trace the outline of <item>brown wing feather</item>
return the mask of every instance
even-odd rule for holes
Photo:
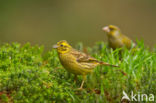
[[[74,49],[74,51],[73,49],[71,54],[76,57],[78,62],[89,62],[87,63],[92,62],[98,62],[96,63],[100,62],[96,59],[82,52],[78,51]]]
[[[77,58],[77,62],[82,63],[83,63],[87,64],[85,63],[90,64],[90,62],[93,66],[93,64],[96,65],[101,64],[99,65],[103,65],[110,66],[117,67],[119,66],[108,64],[110,63],[104,63],[106,62],[99,61],[96,59],[82,52],[78,51],[74,49],[73,49],[71,53],[71,54]]]

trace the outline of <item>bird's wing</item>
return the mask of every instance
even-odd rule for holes
[[[96,59],[82,52],[80,52],[76,50],[73,49],[71,53],[74,57],[75,56],[76,59],[77,57],[77,62],[82,64],[83,65],[89,66],[90,67],[94,67],[98,65],[99,64],[108,66],[117,67],[119,66],[108,64],[110,63],[104,63],[106,62],[99,61]]]
[[[98,63],[100,62],[96,59],[82,52],[78,51],[74,49],[73,49],[71,53],[71,54],[77,58],[77,62],[82,63],[82,62],[93,63]]]
[[[132,40],[127,37],[128,36],[122,35],[123,36],[122,39],[123,37],[122,41],[126,46],[127,48],[131,48],[132,42]]]

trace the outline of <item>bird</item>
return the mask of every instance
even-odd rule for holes
[[[116,26],[112,25],[109,25],[102,28],[102,30],[106,32],[108,37],[108,43],[109,47],[113,49],[114,50],[118,48],[121,48],[126,47],[127,49],[131,49],[131,48],[136,46],[136,44],[128,37],[123,34],[122,33],[120,29]]]
[[[79,90],[83,89],[83,86],[86,79],[86,75],[92,72],[95,67],[99,65],[103,65],[115,67],[119,67],[118,66],[109,64],[110,63],[106,63],[102,61],[99,61],[96,59],[87,54],[77,50],[73,48],[72,47],[66,40],[62,40],[58,42],[56,43],[58,44],[53,45],[53,49],[54,47],[57,51],[60,62],[65,69],[69,72],[74,74],[76,79],[77,77],[77,75],[82,75],[83,79],[81,83],[81,84],[80,88],[78,88]]]

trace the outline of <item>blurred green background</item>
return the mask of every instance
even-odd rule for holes
[[[6,0],[2,1],[0,1],[0,42],[17,42],[24,43],[29,42],[33,44],[41,44],[45,45],[46,49],[51,49],[52,45],[56,43],[57,41],[62,40],[66,40],[74,44],[78,42],[83,42],[85,46],[91,46],[97,41],[107,41],[106,33],[102,32],[102,27],[111,24],[113,24],[120,27],[123,33],[127,35],[134,40],[136,40],[136,38],[144,40],[146,45],[151,47],[156,44],[155,40],[156,36],[156,0]]]

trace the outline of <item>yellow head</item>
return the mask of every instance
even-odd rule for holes
[[[68,41],[62,40],[58,42],[57,43],[57,44],[52,47],[58,50],[56,51],[61,54],[69,52],[72,48],[67,42]]]
[[[108,36],[115,36],[119,34],[120,34],[120,30],[117,26],[111,25],[101,28],[106,32],[107,32]]]

